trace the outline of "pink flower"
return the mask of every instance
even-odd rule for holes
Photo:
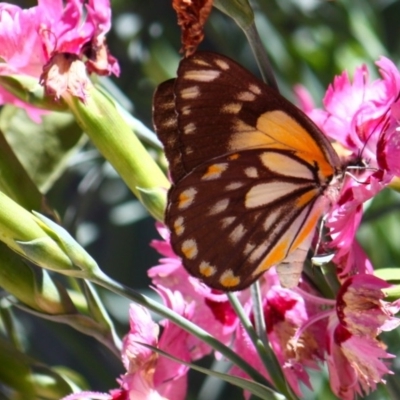
[[[384,133],[378,145],[378,158],[383,169],[388,170],[393,174],[400,177],[400,157],[398,156],[400,151],[400,102],[398,101],[392,105],[391,110],[391,114],[392,116],[390,124],[388,128]]]
[[[301,103],[310,117],[316,122],[327,136],[340,144],[345,156],[345,163],[351,163],[358,159],[361,155],[367,162],[369,169],[357,170],[348,169],[348,173],[354,176],[346,176],[339,200],[332,208],[328,216],[326,225],[330,230],[330,234],[332,238],[331,247],[336,250],[334,261],[342,275],[354,269],[349,263],[356,232],[360,223],[362,215],[362,204],[373,197],[389,183],[394,175],[400,173],[400,164],[398,153],[400,146],[399,126],[400,108],[399,102],[400,88],[400,73],[395,66],[389,59],[382,57],[377,63],[382,78],[369,83],[367,67],[363,66],[356,70],[352,82],[346,71],[335,78],[333,83],[329,86],[324,99],[324,109],[315,109],[310,111],[311,106],[302,90],[298,92]]]
[[[225,294],[219,293],[207,287],[197,279],[189,275],[184,268],[180,259],[174,254],[169,242],[169,231],[162,225],[158,223],[157,228],[164,241],[154,240],[151,245],[167,258],[160,259],[160,265],[152,268],[147,272],[154,286],[159,289],[167,288],[174,291],[179,291],[186,302],[193,303],[194,311],[191,321],[205,330],[225,344],[229,344],[232,339],[232,334],[235,330],[238,323],[238,319],[231,306]],[[194,336],[188,338],[192,361],[198,359],[211,352],[211,348],[206,344]],[[241,294],[242,298],[248,296],[248,291]]]
[[[357,395],[362,395],[376,389],[376,384],[380,382],[384,383],[382,376],[387,373],[391,373],[384,362],[381,359],[393,357],[386,353],[384,349],[378,341],[368,338],[361,338],[356,336],[352,336],[341,324],[334,329],[335,324],[333,321],[330,325],[331,336],[330,349],[327,361],[331,388],[334,393],[342,400],[351,400],[355,399]]]
[[[88,80],[82,58],[86,58],[86,67],[88,71],[103,75],[113,73],[119,75],[119,67],[117,61],[109,55],[105,42],[105,33],[110,29],[111,14],[109,0],[94,1],[90,0],[83,8],[84,0],[67,0],[64,7],[63,0],[38,0],[38,6],[25,10],[6,3],[0,3],[0,57],[5,61],[0,66],[0,75],[27,75],[40,79],[48,92],[58,98],[66,91],[84,100],[86,95],[85,88]],[[39,111],[15,98],[12,94],[0,88],[0,104],[11,103],[20,106],[24,105],[31,117],[37,121],[40,115]],[[87,12],[86,20],[82,19]],[[83,63],[81,68],[78,63]]]
[[[362,251],[356,243],[355,236],[361,221],[363,212],[363,203],[378,193],[384,188],[385,183],[381,180],[372,175],[364,182],[356,182],[353,178],[349,177],[346,181],[342,189],[339,201],[333,206],[326,223],[326,225],[330,230],[331,241],[329,247],[335,249],[335,253],[333,261],[337,267],[339,277],[344,277],[357,272],[366,272],[361,265],[361,270],[356,267],[355,262],[359,263],[366,258]],[[356,251],[359,257],[352,256]],[[371,273],[372,266],[368,272]]]
[[[400,325],[400,320],[393,315],[400,309],[396,304],[383,301],[385,296],[382,290],[391,286],[386,282],[369,274],[360,274],[349,278],[343,284],[338,294],[336,304],[336,313],[332,313],[329,319],[328,336],[327,358],[331,387],[335,394],[344,400],[352,400],[358,395],[367,394],[371,390],[375,390],[378,382],[385,382],[382,377],[386,374],[391,373],[385,360],[394,357],[385,351],[385,345],[376,338],[383,331],[390,331]]]
[[[91,399],[108,400],[166,400],[170,399],[179,400],[185,399],[187,388],[186,376],[189,367],[159,355],[150,349],[142,345],[145,344],[157,348],[185,362],[190,362],[190,356],[188,348],[188,334],[168,320],[162,321],[163,331],[159,338],[159,326],[152,321],[150,314],[144,307],[131,303],[130,310],[130,331],[123,339],[122,360],[127,372],[118,379],[120,389],[113,389],[109,393],[81,392],[67,396],[63,400]],[[186,318],[191,319],[193,312],[193,307],[187,305],[178,292],[173,293],[168,290],[160,290],[159,293],[167,306]]]
[[[361,274],[353,276],[344,281],[337,296],[336,301],[317,297],[308,285],[301,283],[299,288],[293,290],[282,288],[273,272],[266,272],[266,282],[271,283],[263,288],[264,310],[267,328],[268,339],[286,378],[291,387],[297,395],[301,396],[299,381],[311,388],[306,368],[319,369],[321,360],[327,361],[332,390],[341,400],[353,400],[357,393],[361,395],[375,389],[377,383],[384,382],[383,375],[391,373],[386,360],[394,357],[385,351],[385,346],[376,338],[381,332],[393,330],[400,325],[400,319],[394,317],[400,308],[398,304],[385,302],[382,290],[391,286],[384,281],[368,274]],[[238,354],[270,380],[270,375],[263,365],[257,352],[243,328],[239,325],[235,334],[234,349]],[[235,366],[230,373],[244,377],[248,377]]]
[[[382,78],[372,82],[368,82],[368,71],[365,65],[357,69],[351,82],[346,72],[335,78],[333,83],[329,87],[323,101],[325,109],[311,111],[310,116],[330,138],[337,141],[350,150],[357,156],[359,151],[363,151],[362,157],[370,161],[370,165],[377,166],[377,144],[391,117],[391,107],[397,101],[400,90],[400,74],[396,67],[389,59],[383,57],[376,63],[379,67]]]
[[[158,343],[158,326],[153,322],[147,310],[140,306],[131,304],[130,317],[131,326],[130,333],[124,338],[122,355],[128,373],[120,378],[121,387],[128,391],[130,398],[141,399],[165,398],[184,399],[186,392],[186,381],[187,367],[162,356],[141,345],[142,342],[158,348],[184,361],[190,361],[190,357],[187,344],[188,334],[167,320],[162,322],[163,332]],[[173,293],[169,290],[159,291],[167,306],[187,318],[191,318],[193,309],[184,303],[181,295],[177,292]]]
[[[343,284],[340,289],[337,300],[337,313],[340,320],[352,334],[375,337],[383,331],[389,331],[394,329],[400,325],[400,319],[394,317],[393,315],[399,311],[398,305],[383,301],[385,295],[382,290],[393,286],[384,281],[372,275],[364,274],[360,274],[349,278]]]
[[[306,367],[319,370],[318,361],[323,360],[324,348],[324,337],[326,324],[323,320],[307,326],[300,332],[300,328],[306,325],[309,320],[321,310],[319,302],[315,303],[303,298],[301,293],[281,287],[277,274],[273,269],[265,274],[265,283],[262,289],[263,295],[263,307],[268,339],[287,380],[296,395],[301,396],[300,382],[311,388],[311,384]],[[267,379],[271,379],[262,362],[253,344],[240,324],[235,335],[234,347],[236,352],[257,370],[264,374]],[[243,377],[249,377],[236,367],[233,367],[231,373]],[[304,283],[299,283],[304,290],[311,291],[310,287]]]

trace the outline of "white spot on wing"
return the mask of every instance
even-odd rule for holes
[[[176,119],[175,117],[171,117],[171,118],[166,119],[162,121],[162,126],[165,128],[170,128],[176,126]]]
[[[202,59],[193,58],[192,61],[194,64],[198,65],[211,67],[211,64],[210,64],[204,60]]]
[[[199,266],[199,270],[201,274],[207,277],[213,276],[217,271],[215,266],[209,265],[211,264],[205,261],[202,261]]]
[[[243,91],[245,92],[240,92],[236,97],[238,100],[243,101],[254,101],[256,99],[256,95],[254,93],[247,91]]]
[[[226,217],[222,219],[221,223],[222,225],[222,229],[224,229],[231,225],[236,219],[236,217],[232,216],[228,217]]]
[[[218,164],[213,164],[209,166],[205,174],[203,175],[201,179],[204,180],[212,180],[220,178],[222,174],[228,167],[228,163],[216,163]]]
[[[258,246],[252,251],[250,256],[249,259],[250,262],[254,262],[264,255],[268,248],[270,244],[268,241],[265,241]]]
[[[191,122],[186,125],[185,125],[183,129],[185,134],[189,134],[193,133],[196,129],[196,125],[192,122]]]
[[[254,167],[247,167],[244,171],[246,176],[250,178],[258,178],[258,172],[256,168]]]
[[[247,231],[242,224],[238,224],[229,235],[229,240],[234,244],[235,244],[243,238]]]
[[[264,222],[263,227],[265,231],[269,230],[274,224],[277,220],[280,215],[280,213],[276,211],[277,212],[271,213],[265,218]]]
[[[175,107],[175,101],[173,100],[169,101],[167,101],[161,104],[157,105],[157,107],[161,107],[163,110],[167,110],[172,109]]]
[[[245,248],[243,252],[244,256],[246,256],[257,246],[253,243],[247,243]]]
[[[184,77],[184,79],[192,80],[202,82],[211,82],[219,77],[219,76],[221,72],[218,70],[201,70],[197,69],[199,70],[192,70],[185,72]]]
[[[196,242],[194,239],[187,239],[182,243],[181,250],[185,257],[189,259],[193,259],[197,256],[198,252],[198,250]]]
[[[275,173],[287,176],[294,177],[302,178],[311,180],[315,179],[311,171],[303,164],[299,162],[295,159],[284,154],[273,152],[265,152],[260,155],[261,161],[265,167]]]
[[[196,98],[200,95],[200,91],[198,86],[190,86],[180,91],[180,94],[183,99],[192,99]]]
[[[174,221],[173,228],[174,226],[174,231],[177,236],[179,236],[183,234],[185,229],[184,222],[184,218],[181,216],[180,216]]]
[[[196,194],[197,194],[197,190],[193,187],[192,187],[185,190],[179,194],[178,199],[178,208],[181,209],[185,209],[189,207],[193,202]]]
[[[229,199],[227,198],[225,199],[223,199],[215,203],[210,209],[208,214],[211,215],[219,214],[220,213],[226,210],[229,204]]]
[[[245,206],[248,208],[254,208],[264,206],[277,200],[293,192],[293,191],[302,187],[300,184],[295,184],[286,182],[272,181],[274,182],[262,183],[253,186],[247,193],[245,199]]]
[[[217,66],[223,70],[228,70],[230,67],[228,63],[221,59],[215,59],[214,61]]]
[[[249,85],[249,90],[254,93],[258,95],[260,95],[262,92],[261,88],[260,88],[256,85],[252,83],[252,84]]]
[[[235,276],[231,268],[222,273],[220,278],[219,281],[220,282],[222,286],[229,288],[235,287],[235,286],[239,285],[240,281],[240,277],[239,276]]]
[[[221,107],[221,112],[231,114],[235,114],[239,113],[242,107],[242,103],[228,103]]]
[[[191,112],[190,106],[183,106],[181,110],[183,116],[184,115],[189,115]]]
[[[241,182],[232,182],[226,186],[225,189],[225,190],[229,191],[238,189],[242,187],[243,185],[243,183]]]

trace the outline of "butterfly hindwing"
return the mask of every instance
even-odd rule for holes
[[[211,287],[224,290],[237,290],[245,288],[270,267],[285,260],[302,263],[310,243],[314,229],[324,209],[326,201],[324,193],[340,165],[338,157],[325,137],[308,117],[273,89],[263,83],[230,59],[213,53],[198,53],[181,61],[176,79],[160,85],[154,97],[154,122],[156,130],[164,146],[174,184],[169,192],[165,222],[171,231],[171,244],[191,274],[201,279]]]
[[[283,261],[294,247],[300,245],[295,241],[301,237],[300,243],[308,239],[313,230],[321,212],[320,189],[316,186],[312,170],[308,170],[307,177],[288,177],[284,172],[291,172],[295,166],[305,173],[308,167],[291,155],[280,151],[272,154],[275,161],[280,159],[289,169],[282,168],[282,174],[269,169],[265,160],[272,153],[262,150],[248,150],[233,155],[220,157],[197,167],[183,178],[169,193],[166,222],[171,230],[171,242],[175,251],[182,259],[185,266],[191,274],[199,278],[211,287],[224,290],[239,290],[246,287],[270,267]]]

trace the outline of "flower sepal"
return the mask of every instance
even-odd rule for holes
[[[102,274],[95,261],[72,237],[66,230],[48,218],[38,213],[32,214],[0,191],[0,238],[6,245],[19,254],[41,267],[67,275],[79,278],[89,278]]]
[[[56,101],[51,97],[46,95],[43,86],[40,85],[37,78],[32,77],[25,75],[0,75],[0,86],[2,87],[19,99],[35,107],[50,111],[69,111],[66,105],[61,99]]]
[[[143,204],[154,217],[159,219],[166,202],[166,190],[170,185],[165,175],[142,144],[121,115],[114,102],[106,95],[92,85],[87,85],[87,98],[84,103],[76,97],[69,95],[64,95],[64,99],[68,104],[78,123],[90,138],[93,143],[104,157],[108,160],[135,195],[141,200],[148,200],[149,196],[142,197],[144,190],[151,194],[151,201],[143,201]]]
[[[99,271],[99,267],[95,261],[76,241],[66,230],[52,220],[37,212],[32,212],[38,221],[38,223],[54,242],[55,241],[70,261],[72,266],[72,271],[56,271],[80,278],[87,278]],[[42,257],[41,248],[43,241],[37,239],[30,242],[18,242],[18,244],[28,252],[33,250],[38,257]]]

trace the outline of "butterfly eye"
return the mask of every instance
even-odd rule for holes
[[[158,87],[154,97],[154,122],[157,133],[165,148],[173,184],[169,192],[165,221],[171,232],[171,245],[188,272],[213,288],[225,291],[241,290],[247,287],[273,266],[277,266],[281,281],[286,286],[296,286],[316,227],[329,202],[327,194],[337,172],[341,170],[339,158],[327,139],[308,117],[273,89],[266,85],[233,61],[220,55],[207,53],[197,53],[181,61],[176,79],[165,82]]]

